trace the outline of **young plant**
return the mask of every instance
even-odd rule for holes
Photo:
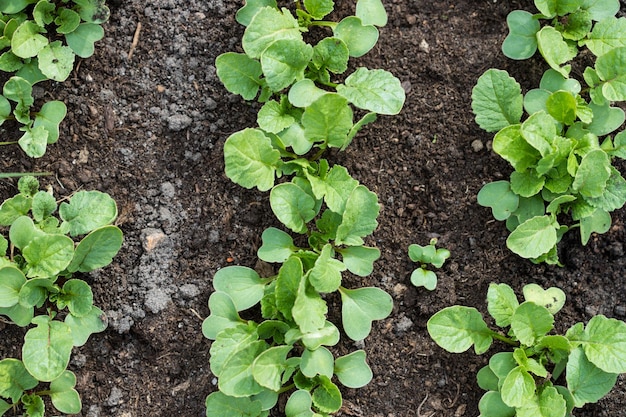
[[[279,394],[290,392],[285,412],[287,416],[326,416],[339,410],[342,403],[341,393],[335,381],[354,389],[370,382],[372,374],[361,349],[336,359],[330,349],[340,341],[339,328],[328,320],[328,294],[337,294],[342,304],[341,318],[344,332],[351,340],[360,341],[369,335],[373,321],[387,317],[392,309],[392,298],[379,288],[349,288],[343,284],[343,272],[348,271],[358,276],[368,276],[380,254],[379,249],[365,245],[365,240],[376,228],[379,208],[377,195],[353,178],[343,166],[332,165],[321,156],[329,149],[345,150],[363,125],[374,121],[377,114],[397,114],[403,106],[405,94],[398,79],[386,71],[360,68],[337,84],[333,78],[347,71],[349,58],[364,55],[377,43],[379,26],[386,24],[387,16],[381,0],[357,0],[355,14],[337,22],[322,20],[335,9],[333,0],[295,1],[295,15],[287,8],[279,8],[274,0],[248,0],[236,15],[237,21],[246,27],[242,41],[244,53],[225,52],[216,59],[217,74],[227,89],[247,100],[258,99],[262,104],[257,119],[258,127],[245,129],[231,135],[224,144],[225,169],[228,177],[241,186],[270,192],[270,208],[286,229],[301,236],[296,246],[291,235],[277,228],[268,228],[263,233],[258,255],[262,261],[281,264],[276,275],[263,279],[252,269],[236,266],[224,268],[215,275],[213,283],[215,291],[209,298],[210,315],[203,324],[203,335],[212,340],[210,369],[218,378],[219,391],[206,397],[207,416],[267,416],[278,400]],[[311,46],[302,35],[314,28],[329,35]],[[242,312],[260,306],[260,321],[242,318]],[[364,110],[364,116],[355,122],[353,108]],[[290,177],[276,185],[277,178]]]
[[[8,228],[8,234],[0,236],[0,315],[6,316],[16,325],[29,328],[25,335],[21,359],[6,358],[0,361],[0,416],[10,409],[22,409],[29,417],[44,416],[44,403],[41,397],[47,394],[58,411],[70,414],[78,413],[81,409],[80,397],[74,389],[76,377],[67,367],[73,347],[84,345],[90,335],[105,330],[106,324],[102,310],[93,305],[93,294],[89,284],[76,275],[107,266],[121,247],[123,239],[121,230],[111,224],[117,216],[116,203],[106,194],[95,191],[79,191],[59,206],[51,193],[39,190],[39,182],[33,177],[25,176],[18,181],[19,194],[0,204],[0,225]],[[41,382],[50,383],[48,389],[34,390]],[[77,244],[73,240],[84,235]]]
[[[610,228],[611,212],[622,207],[626,201],[626,181],[612,164],[613,158],[626,158],[626,134],[621,132],[612,137],[608,135],[620,127],[625,119],[624,111],[610,103],[626,100],[626,41],[626,19],[613,16],[619,8],[618,0],[595,2],[583,0],[568,1],[562,5],[552,2],[536,0],[535,4],[542,14],[535,15],[522,11],[513,11],[508,18],[510,32],[502,47],[506,55],[516,59],[523,59],[533,55],[537,49],[550,67],[543,75],[539,87],[523,94],[520,85],[505,71],[490,69],[480,77],[472,93],[472,108],[479,126],[489,132],[496,132],[493,141],[493,150],[510,163],[514,169],[509,181],[499,181],[486,184],[477,196],[479,204],[490,207],[496,220],[506,220],[507,227],[511,232],[506,244],[512,251],[535,262],[559,263],[556,246],[565,232],[573,228],[579,228],[582,243],[586,245],[592,233],[604,233]],[[585,89],[575,78],[570,78],[571,66],[567,62],[576,57],[582,47],[589,49],[596,57],[594,66],[587,67],[584,72]],[[541,27],[539,21],[545,19],[551,22]],[[560,223],[570,217],[572,222]]]
[[[418,287],[422,286],[431,291],[435,289],[437,284],[437,276],[434,272],[427,269],[429,264],[436,268],[441,268],[445,262],[450,256],[449,250],[442,248],[436,249],[437,238],[432,238],[427,246],[421,246],[417,244],[413,244],[409,246],[408,251],[409,256],[412,261],[420,263],[420,266],[413,271],[411,277],[411,283]]]
[[[28,156],[37,158],[43,156],[47,145],[57,142],[59,135],[59,124],[64,119],[67,110],[65,104],[59,101],[48,101],[36,111],[32,110],[35,103],[32,93],[32,88],[35,84],[46,80],[65,81],[73,69],[76,56],[86,58],[93,54],[95,42],[103,38],[104,32],[101,26],[109,17],[109,10],[103,0],[16,0],[12,1],[0,1],[0,70],[8,74],[13,74],[4,85],[0,99],[0,125],[7,120],[14,120],[23,126],[19,129],[25,133],[16,141],[1,142],[0,145],[18,144]]]
[[[479,407],[482,417],[572,417],[573,409],[582,407],[588,403],[595,403],[606,395],[615,384],[619,373],[626,373],[626,323],[600,315],[593,317],[586,326],[582,323],[575,324],[563,335],[551,334],[554,327],[554,315],[564,306],[565,294],[558,288],[543,289],[534,283],[523,287],[524,302],[520,303],[511,288],[505,284],[491,284],[487,293],[488,310],[500,331],[490,330],[479,311],[472,307],[456,306],[445,308],[431,317],[427,324],[428,332],[437,344],[447,351],[455,353],[465,352],[473,345],[476,354],[483,354],[489,349],[494,339],[511,346],[512,352],[500,352],[493,355],[488,364],[477,373],[478,386],[487,391],[480,400]]]

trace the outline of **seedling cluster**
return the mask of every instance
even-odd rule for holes
[[[626,201],[626,182],[611,162],[616,158],[626,158],[626,134],[621,132],[611,136],[625,121],[624,111],[612,103],[626,100],[626,18],[615,18],[619,5],[619,0],[589,1],[585,0],[557,1],[536,0],[535,4],[540,13],[535,15],[519,10],[510,13],[507,19],[510,32],[501,47],[505,55],[518,60],[529,58],[538,51],[550,68],[544,74],[538,87],[523,94],[520,85],[505,71],[491,68],[480,77],[472,93],[472,108],[479,126],[489,132],[495,132],[492,149],[513,166],[514,170],[508,181],[497,181],[485,185],[478,195],[478,203],[491,208],[495,219],[504,221],[511,234],[507,240],[508,249],[535,262],[559,263],[557,245],[564,233],[573,228],[579,228],[581,243],[586,244],[592,233],[605,233],[611,225],[611,212],[622,207]],[[594,66],[586,66],[583,75],[585,86],[573,76],[570,61],[578,57],[583,49],[590,51]]]
[[[431,265],[436,268],[441,268],[445,262],[450,256],[449,250],[442,248],[436,249],[437,239],[432,238],[427,246],[421,246],[417,244],[410,245],[408,249],[408,255],[411,260],[420,264],[420,266],[414,270],[411,276],[411,283],[417,287],[423,287],[431,291],[435,289],[437,284],[437,276],[435,272],[428,269],[428,266]]]
[[[48,80],[65,81],[73,70],[76,57],[87,58],[94,54],[94,43],[103,38],[104,32],[101,26],[109,17],[109,10],[104,0],[12,0],[0,2],[0,71],[12,75],[4,84],[0,98],[0,124],[12,119],[22,126],[20,130],[25,133],[16,141],[3,141],[0,145],[18,144],[28,156],[36,158],[44,155],[47,145],[55,143],[59,137],[59,125],[66,115],[67,109],[63,102],[55,100],[44,103],[38,110],[34,110],[33,85]]]
[[[0,226],[8,229],[8,233],[0,236],[0,313],[20,327],[28,327],[22,348],[22,359],[6,358],[0,360],[0,416],[10,409],[22,408],[28,417],[44,416],[45,407],[42,396],[49,396],[55,408],[63,413],[74,414],[81,411],[80,397],[75,389],[76,376],[67,369],[73,346],[83,346],[91,334],[103,331],[107,327],[102,311],[93,304],[93,293],[88,283],[75,276],[107,266],[120,249],[123,241],[121,229],[111,224],[117,218],[117,206],[109,195],[96,191],[78,191],[66,202],[58,204],[51,192],[40,190],[37,178],[26,176],[19,179],[18,185],[19,193],[0,204]],[[41,382],[49,383],[49,389],[35,390]]]
[[[596,402],[607,394],[615,385],[618,375],[626,372],[626,323],[600,315],[593,317],[587,324],[577,323],[568,329],[564,335],[553,334],[554,316],[565,304],[565,295],[562,290],[553,287],[545,290],[535,284],[526,285],[523,289],[524,302],[520,303],[513,290],[507,284],[490,284],[487,295],[488,311],[499,330],[490,329],[479,311],[472,307],[454,306],[443,309],[431,317],[427,324],[428,332],[437,344],[447,351],[455,353],[465,352],[473,346],[476,354],[484,354],[496,339],[511,347],[512,352],[502,352],[494,354],[487,365],[477,373],[478,385],[487,391],[480,400],[479,409],[482,417],[554,417],[571,417],[574,409]]]
[[[277,275],[265,278],[250,268],[234,266],[219,270],[212,281],[216,291],[209,298],[210,315],[203,324],[204,335],[212,340],[210,369],[218,378],[219,391],[206,397],[207,416],[266,416],[277,403],[279,394],[290,392],[285,411],[287,416],[325,416],[338,411],[343,403],[336,381],[351,389],[366,385],[373,376],[362,349],[336,359],[330,349],[340,341],[340,329],[328,319],[328,293],[340,295],[342,328],[349,338],[358,342],[369,335],[373,321],[387,317],[392,309],[392,298],[379,288],[348,288],[343,281],[345,270],[357,276],[368,276],[373,270],[373,262],[380,257],[379,249],[365,245],[365,240],[376,228],[379,208],[377,195],[353,178],[345,167],[333,165],[321,156],[330,149],[344,150],[364,125],[373,122],[378,114],[394,115],[401,110],[406,97],[400,81],[387,71],[360,67],[337,84],[334,78],[347,72],[349,57],[360,57],[373,48],[378,40],[378,27],[386,24],[387,14],[380,0],[357,0],[355,15],[346,17],[339,22],[324,20],[334,9],[333,0],[309,0],[295,2],[295,15],[288,8],[279,8],[274,0],[248,0],[236,15],[237,21],[246,27],[242,40],[244,53],[227,52],[216,59],[217,73],[226,88],[248,100],[256,99],[263,104],[257,116],[258,127],[245,129],[231,135],[224,144],[225,171],[228,177],[241,186],[270,192],[270,207],[285,229],[300,236],[296,240],[285,231],[272,227],[264,230],[258,255],[261,260],[280,265]],[[258,321],[241,318],[242,312],[259,305],[262,319]],[[314,45],[307,43],[304,36],[313,30],[323,38]],[[355,108],[365,114],[355,123]]]

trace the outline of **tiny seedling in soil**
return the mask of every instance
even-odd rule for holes
[[[18,180],[19,193],[0,204],[0,226],[7,228],[8,234],[0,235],[0,312],[18,326],[30,328],[25,333],[21,359],[7,358],[0,360],[0,416],[10,409],[21,409],[30,417],[43,416],[45,411],[43,396],[49,396],[53,406],[60,412],[74,414],[81,411],[80,397],[75,388],[76,376],[67,369],[73,346],[83,346],[91,334],[103,331],[107,327],[102,310],[93,305],[93,293],[88,283],[79,278],[80,274],[104,267],[110,263],[121,247],[123,239],[121,230],[111,224],[117,216],[116,204],[109,195],[96,191],[79,191],[59,205],[51,193],[39,190],[39,181],[29,175]],[[50,383],[48,389],[36,390],[40,382]]]
[[[536,16],[524,11],[512,11],[507,20],[510,32],[502,47],[504,54],[514,59],[527,59],[538,50],[550,68],[543,75],[538,87],[523,94],[520,84],[505,71],[490,68],[480,77],[472,93],[472,108],[479,126],[489,132],[496,132],[493,141],[493,150],[512,165],[514,170],[508,181],[498,181],[484,185],[478,195],[479,204],[491,208],[495,219],[503,221],[511,233],[506,244],[515,253],[534,262],[558,263],[557,244],[568,230],[578,227],[582,244],[586,244],[592,233],[605,233],[611,226],[611,212],[626,204],[626,181],[612,163],[615,158],[626,158],[626,134],[622,132],[609,136],[625,122],[624,110],[611,104],[626,100],[626,25],[626,19],[613,16],[620,9],[618,0],[595,2],[576,0],[563,3],[536,0],[535,4],[541,13]],[[584,69],[583,78],[587,86],[583,88],[580,81],[571,77],[571,65],[566,63],[577,57],[582,48],[588,49],[593,65]]]
[[[481,313],[473,307],[454,306],[443,309],[431,317],[427,324],[428,332],[437,344],[449,352],[458,353],[464,352],[474,345],[475,354],[484,354],[496,339],[511,347],[511,351],[495,353],[477,375],[478,385],[486,391],[479,403],[480,416],[515,417],[571,417],[574,409],[589,403],[595,403],[606,395],[616,383],[618,375],[626,372],[626,323],[600,315],[593,317],[586,325],[578,323],[569,328],[564,335],[553,334],[554,316],[565,304],[565,294],[558,288],[543,289],[534,283],[523,287],[524,302],[520,303],[512,289],[507,284],[490,284],[487,295],[488,311],[499,330],[491,330],[485,322]]]
[[[232,266],[219,270],[212,281],[215,291],[209,298],[210,316],[203,322],[203,335],[212,340],[210,370],[218,379],[218,390],[206,398],[206,416],[267,416],[276,405],[280,394],[289,393],[285,410],[286,416],[327,416],[341,409],[342,397],[337,382],[346,387],[357,388],[366,385],[373,377],[362,349],[336,358],[332,348],[340,342],[340,329],[329,320],[328,294],[335,294],[341,301],[342,330],[351,340],[360,341],[370,334],[373,322],[387,317],[392,311],[392,297],[379,288],[348,288],[343,281],[343,272],[348,271],[357,276],[368,276],[381,253],[377,248],[367,246],[365,240],[375,230],[380,209],[377,196],[351,176],[345,167],[330,164],[322,155],[330,149],[344,150],[364,125],[375,121],[377,114],[396,115],[403,106],[405,94],[398,79],[385,70],[359,68],[338,83],[333,79],[347,71],[349,58],[362,56],[374,47],[378,39],[378,27],[386,25],[387,14],[380,0],[357,0],[355,14],[336,22],[324,19],[335,9],[333,0],[295,1],[295,15],[287,8],[279,8],[275,0],[248,0],[236,15],[237,21],[246,27],[242,40],[243,53],[227,52],[216,59],[217,74],[228,91],[262,103],[257,118],[258,127],[244,129],[231,135],[224,144],[225,171],[228,177],[241,186],[268,192],[271,209],[284,228],[300,236],[294,240],[290,234],[278,228],[270,227],[264,231],[258,257],[263,261],[280,265],[277,274],[264,278],[248,267]],[[308,44],[303,35],[313,30],[321,36],[315,45]],[[252,320],[249,310],[254,307],[260,310],[261,320]],[[364,115],[355,123],[354,108]]]
[[[436,268],[441,268],[445,262],[450,256],[449,250],[442,248],[436,249],[437,239],[432,238],[427,246],[421,246],[417,244],[413,244],[409,246],[408,251],[409,256],[412,261],[420,263],[420,266],[413,271],[411,277],[411,283],[418,287],[422,286],[431,291],[435,289],[437,284],[437,274],[427,268],[431,265]]]

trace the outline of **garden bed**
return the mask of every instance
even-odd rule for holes
[[[218,388],[208,366],[210,342],[200,332],[215,271],[230,264],[253,267],[263,275],[272,274],[274,266],[256,261],[261,233],[267,226],[280,226],[268,208],[268,195],[234,185],[224,174],[223,143],[232,132],[254,125],[258,108],[226,92],[216,76],[214,61],[219,54],[239,48],[243,28],[233,20],[239,1],[201,0],[196,2],[112,0],[110,20],[92,58],[80,62],[66,83],[46,85],[49,95],[68,104],[68,116],[62,124],[60,140],[39,160],[28,159],[18,149],[3,149],[2,171],[49,171],[55,175],[41,179],[61,197],[79,189],[95,189],[109,193],[119,203],[119,225],[125,235],[125,245],[110,267],[84,278],[92,285],[96,304],[108,314],[109,328],[75,350],[70,367],[78,376],[77,389],[83,398],[83,417],[203,416],[205,396]],[[473,375],[488,359],[471,354],[451,355],[436,346],[426,333],[426,322],[433,313],[455,303],[486,310],[485,296],[489,282],[504,282],[518,290],[526,283],[561,287],[569,299],[557,318],[559,331],[599,314],[626,320],[624,208],[613,213],[613,225],[607,234],[593,236],[584,248],[576,237],[566,235],[559,248],[564,267],[536,265],[506,250],[507,229],[476,203],[476,194],[486,182],[508,178],[510,166],[490,150],[491,135],[480,130],[470,109],[471,89],[486,68],[504,68],[527,89],[536,85],[545,68],[539,59],[520,63],[505,58],[499,48],[507,32],[506,15],[514,9],[532,10],[532,1],[458,0],[454,1],[390,0],[385,3],[390,18],[375,49],[358,61],[358,65],[387,69],[401,80],[408,99],[399,116],[383,116],[365,128],[345,153],[329,153],[328,160],[345,166],[352,176],[377,194],[382,205],[378,228],[369,244],[378,247],[382,254],[372,275],[358,279],[358,286],[377,286],[391,293],[395,303],[390,317],[375,323],[372,334],[359,347],[365,349],[375,378],[363,389],[344,391],[343,416],[477,416],[480,391]],[[436,291],[414,288],[408,278],[415,267],[406,254],[409,243],[427,244],[432,237],[453,253],[439,273]],[[608,397],[577,412],[576,417],[619,416],[626,401],[624,380],[622,376]],[[0,357],[18,357],[23,333],[0,323],[3,337]],[[14,181],[0,182],[0,195],[4,200],[15,193]],[[340,355],[356,348],[347,340],[336,348]],[[626,164],[616,165],[624,175]]]

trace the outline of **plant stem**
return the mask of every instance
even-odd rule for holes
[[[278,394],[280,394],[288,391],[294,388],[295,388],[295,384],[290,384],[290,385],[282,387],[278,392]]]
[[[335,22],[321,21],[312,21],[310,24],[310,26],[321,26],[325,27],[334,28],[337,26],[337,23]]]
[[[496,332],[492,332],[491,336],[495,339],[503,342],[509,345],[514,346],[519,346],[519,342],[517,342],[501,334]]]

